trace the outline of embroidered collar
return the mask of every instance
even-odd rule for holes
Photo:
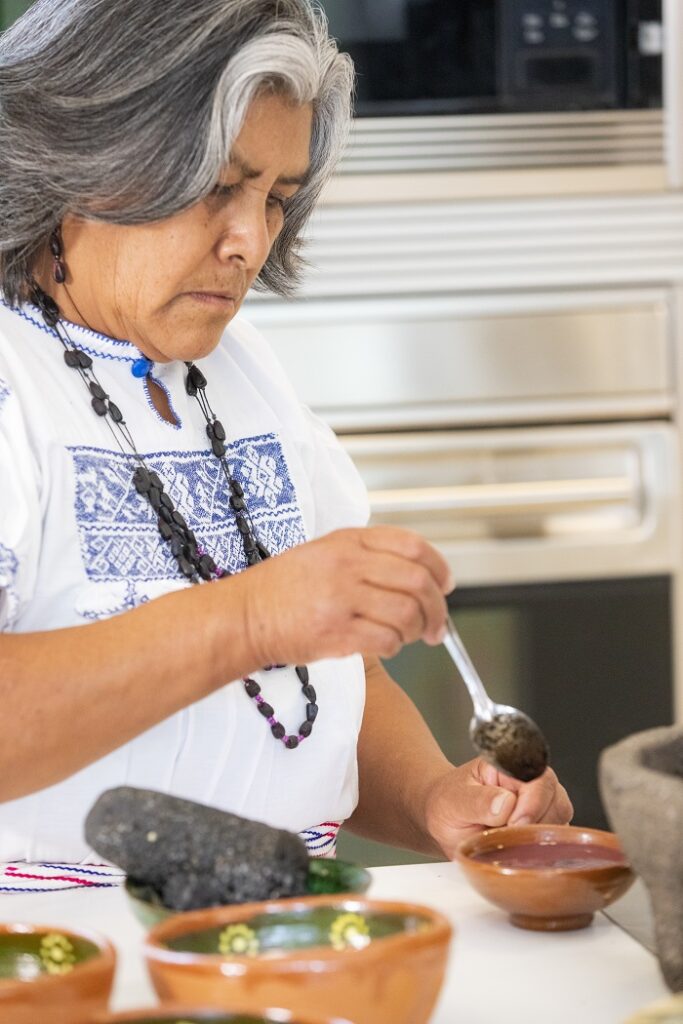
[[[78,338],[78,344],[80,349],[95,357],[125,362],[133,363],[141,358],[141,353],[134,344],[126,340],[114,339],[85,327],[66,321],[66,325],[69,332]],[[4,299],[0,298],[0,304],[14,314],[29,322],[39,329],[58,340],[56,334],[44,323],[39,308],[29,302],[16,307],[10,306]]]

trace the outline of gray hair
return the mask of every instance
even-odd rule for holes
[[[192,206],[210,193],[218,180],[251,102],[263,89],[273,89],[300,104],[314,104],[310,173],[302,188],[286,205],[284,226],[257,281],[258,288],[289,296],[302,273],[301,232],[344,147],[350,123],[353,75],[352,63],[329,36],[323,11],[307,0],[39,0],[0,39],[0,290],[12,305],[24,297],[33,262],[66,214],[130,225],[162,220]]]

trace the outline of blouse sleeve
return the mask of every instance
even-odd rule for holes
[[[356,467],[331,428],[307,408],[303,409],[308,423],[313,451],[311,477],[316,509],[314,536],[320,536],[343,527],[366,526],[370,513],[367,490]]]
[[[0,375],[0,631],[10,631],[16,622],[21,608],[33,595],[40,542],[41,522],[38,477],[34,454],[30,446],[19,401],[8,383]]]

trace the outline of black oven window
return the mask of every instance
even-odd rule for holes
[[[358,113],[381,113],[393,104],[399,105],[402,112],[419,112],[423,109],[464,109],[486,102],[493,108],[496,94],[496,0],[479,0],[475,3],[450,0],[327,0],[324,6],[329,19],[331,32],[354,59],[358,76],[357,91]]]

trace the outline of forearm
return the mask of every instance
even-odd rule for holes
[[[425,815],[429,790],[452,767],[441,751],[416,707],[400,687],[391,679],[378,660],[368,659],[366,663],[367,697],[358,750],[359,774],[359,804],[348,824],[350,830],[366,837],[437,857],[443,857],[442,851],[429,835]]]
[[[188,704],[202,698],[220,686],[257,668],[242,620],[243,580],[239,577],[175,592],[124,614],[89,625],[40,633],[0,635],[0,697],[5,725],[0,752],[0,801],[16,798],[59,781],[116,748]]]

